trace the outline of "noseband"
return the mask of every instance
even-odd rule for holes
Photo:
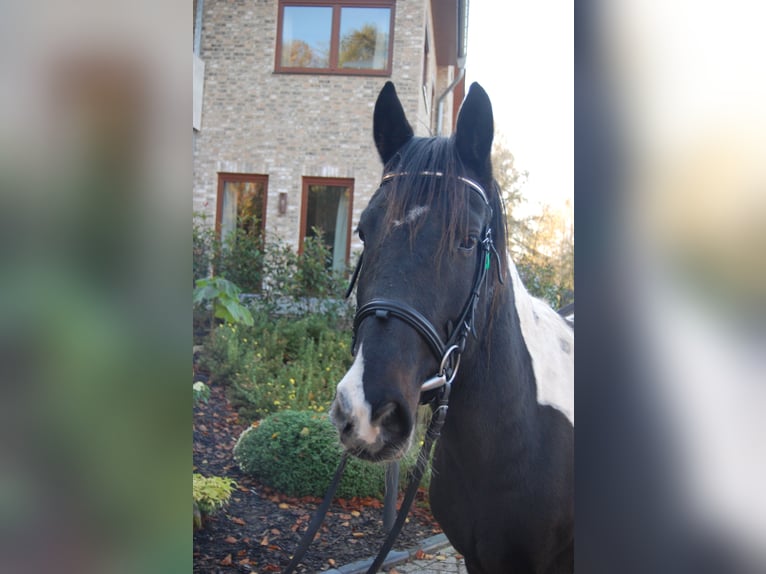
[[[475,334],[474,324],[475,312],[481,288],[486,279],[493,253],[498,260],[498,279],[503,282],[501,273],[499,256],[494,245],[490,223],[492,218],[492,210],[487,194],[481,185],[475,181],[461,176],[455,177],[472,191],[478,194],[487,208],[488,215],[482,231],[481,248],[478,252],[477,264],[471,291],[456,323],[449,322],[447,326],[447,340],[443,340],[434,326],[421,312],[406,303],[383,298],[373,298],[358,309],[354,319],[353,332],[352,353],[356,351],[356,338],[360,325],[366,318],[374,316],[382,320],[394,317],[405,322],[417,332],[428,345],[440,366],[437,374],[424,382],[421,386],[421,393],[443,387],[449,388],[458,371],[461,355],[464,350],[469,332]],[[345,297],[350,296],[362,266],[362,253],[353,274]],[[394,178],[410,174],[403,172],[386,174],[382,179],[381,186]],[[442,172],[423,171],[416,175],[431,177],[445,177]]]

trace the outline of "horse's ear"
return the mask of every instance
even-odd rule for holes
[[[490,156],[493,138],[493,114],[490,100],[484,89],[475,81],[471,86],[459,112],[455,138],[457,150],[463,162],[481,174],[491,165]]]
[[[386,164],[401,147],[413,137],[413,131],[406,118],[405,113],[395,90],[393,83],[388,81],[382,89],[375,104],[373,123],[373,133],[376,146],[383,163]]]

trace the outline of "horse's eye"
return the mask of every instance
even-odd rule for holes
[[[467,251],[471,251],[475,248],[478,243],[478,237],[475,235],[469,235],[462,239],[459,245],[459,249]]]
[[[358,236],[360,240],[364,243],[365,241],[365,237],[363,232],[361,229],[357,229]]]

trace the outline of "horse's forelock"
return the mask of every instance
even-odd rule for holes
[[[466,229],[469,218],[470,195],[466,193],[464,187],[455,185],[456,177],[467,175],[455,147],[453,138],[413,138],[396,154],[386,166],[384,174],[403,174],[392,179],[385,185],[386,209],[384,220],[385,229],[391,230],[396,222],[404,221],[406,213],[417,206],[427,206],[442,219],[445,230],[434,250],[436,256],[440,256],[454,248],[456,241]],[[417,235],[422,219],[409,222],[411,241]],[[441,172],[444,177],[432,177],[422,176],[424,172]]]
[[[456,176],[469,176],[477,179],[487,193],[492,211],[491,225],[495,247],[500,257],[492,257],[492,270],[487,279],[491,295],[489,302],[489,328],[502,291],[499,284],[499,276],[503,276],[507,286],[507,228],[505,211],[499,187],[491,175],[491,162],[487,161],[487,174],[468,174],[458,154],[454,138],[413,138],[398,151],[385,167],[384,174],[403,174],[391,179],[380,191],[385,197],[384,229],[390,231],[399,226],[396,222],[405,222],[409,227],[409,238],[412,245],[423,222],[422,218],[407,218],[406,214],[412,209],[419,206],[429,206],[432,212],[443,218],[444,231],[434,247],[434,259],[439,262],[444,254],[454,249],[468,225],[471,194],[461,185],[455,185]],[[423,177],[422,172],[441,172],[445,177]],[[493,269],[500,264],[499,274]]]

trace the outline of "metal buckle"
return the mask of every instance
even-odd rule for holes
[[[444,354],[440,366],[438,374],[425,381],[421,386],[421,393],[431,390],[439,388],[446,385],[451,385],[455,378],[459,369],[461,354],[460,354],[458,345],[451,345]],[[447,379],[446,367],[451,356],[456,351],[458,352],[456,362],[453,368],[449,379]]]

